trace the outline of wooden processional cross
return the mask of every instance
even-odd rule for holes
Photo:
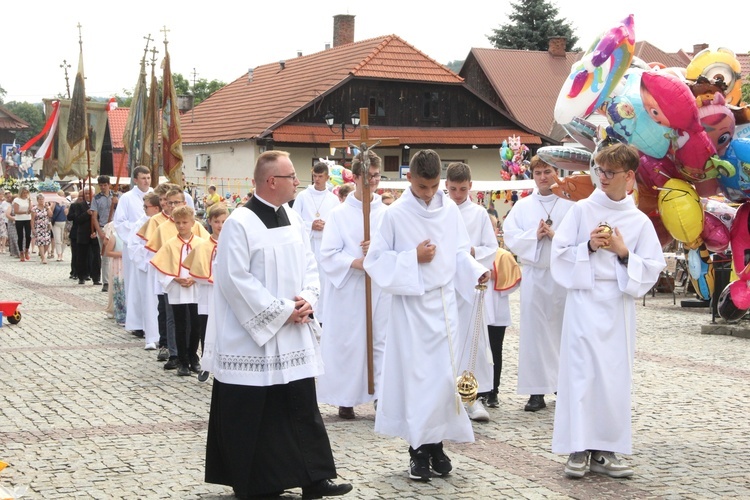
[[[330,146],[340,148],[355,147],[359,149],[363,159],[362,172],[363,185],[362,200],[364,231],[364,241],[370,241],[370,200],[371,196],[369,171],[370,165],[368,151],[378,146],[399,146],[401,141],[397,138],[369,138],[369,108],[359,108],[360,122],[360,144],[356,145],[345,139],[330,141]],[[366,330],[367,354],[368,394],[374,394],[373,345],[372,320],[372,304],[371,277],[365,271]]]

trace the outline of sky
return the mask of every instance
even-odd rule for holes
[[[245,75],[249,68],[296,57],[299,50],[305,55],[321,51],[333,40],[333,15],[355,14],[355,41],[395,34],[441,64],[465,59],[472,48],[492,48],[487,36],[506,22],[513,9],[511,0],[464,0],[456,3],[385,0],[374,1],[326,0],[315,2],[295,0],[262,3],[212,0],[204,4],[170,0],[131,0],[119,4],[116,14],[111,6],[92,8],[96,3],[81,0],[59,1],[37,0],[32,7],[39,15],[18,17],[4,22],[2,28],[5,69],[0,72],[0,85],[6,92],[5,101],[36,102],[67,92],[62,63],[67,60],[71,93],[79,57],[79,22],[81,26],[86,95],[100,97],[123,96],[135,86],[147,36],[151,36],[158,51],[156,69],[158,79],[164,51],[164,30],[166,26],[172,73],[179,73],[192,82],[194,78],[230,82]],[[615,26],[630,14],[634,14],[636,41],[646,40],[666,52],[691,51],[694,44],[707,43],[710,48],[727,47],[740,54],[750,51],[745,16],[728,8],[705,8],[701,11],[688,9],[683,1],[671,0],[631,0],[611,3],[574,0],[552,0],[552,4],[559,9],[558,17],[569,21],[579,39],[578,46],[584,50],[603,32]],[[203,10],[194,9],[195,5],[205,5]]]

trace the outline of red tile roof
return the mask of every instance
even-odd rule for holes
[[[320,52],[287,60],[282,68],[279,62],[256,67],[249,78],[247,73],[216,92],[194,109],[191,118],[182,121],[183,144],[247,140],[272,130],[294,114],[342,85],[351,78],[378,78],[437,83],[462,84],[463,79],[396,36],[390,35],[344,45]]]
[[[678,67],[685,68],[689,62],[689,59],[686,60],[683,54],[678,53],[674,54],[667,53],[658,48],[646,41],[640,41],[635,44],[634,56],[639,58],[647,63],[657,62],[663,64],[667,67]]]
[[[7,108],[0,106],[0,129],[7,130],[20,130],[27,129],[31,126],[27,122],[10,112]]]
[[[124,149],[123,136],[127,121],[129,108],[122,108],[118,107],[118,108],[108,111],[108,119],[113,150]]]
[[[458,145],[463,146],[467,144],[500,146],[504,140],[513,135],[520,136],[522,144],[535,145],[541,145],[541,140],[538,136],[520,129],[510,128],[506,129],[490,128],[435,128],[397,127],[382,127],[370,126],[369,137],[374,138],[398,138],[401,144],[412,145]],[[274,143],[315,143],[319,144],[339,139],[338,134],[332,134],[329,128],[323,124],[309,124],[287,123],[274,130]],[[360,136],[358,131],[345,135],[352,143],[357,144]]]
[[[553,138],[554,108],[560,89],[568,76],[572,65],[582,54],[569,52],[563,57],[554,57],[547,51],[532,51],[509,49],[495,49],[473,48],[469,54],[474,56],[508,111],[515,120],[541,135]]]

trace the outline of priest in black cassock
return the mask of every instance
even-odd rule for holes
[[[353,487],[349,484],[334,484],[331,480],[337,476],[329,440],[317,405],[315,377],[323,372],[319,348],[310,318],[319,294],[319,281],[315,259],[301,217],[284,205],[294,198],[299,181],[287,152],[272,150],[259,155],[254,170],[255,194],[247,204],[233,211],[222,229],[222,244],[218,246],[214,276],[214,307],[210,312],[202,364],[214,377],[207,441],[205,478],[207,482],[232,486],[238,498],[279,495],[287,488],[302,487],[303,499],[347,494]]]

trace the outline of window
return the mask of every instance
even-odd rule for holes
[[[385,155],[383,159],[383,172],[399,172],[400,162],[400,158],[397,156],[389,156]]]
[[[422,115],[423,119],[437,119],[439,116],[439,92],[425,92],[423,95],[423,108]]]
[[[369,116],[385,116],[385,108],[383,96],[377,95],[369,97]]]

